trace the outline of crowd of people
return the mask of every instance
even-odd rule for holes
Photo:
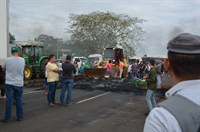
[[[131,62],[128,67],[128,79],[137,78],[147,82],[147,87],[146,100],[149,110],[146,114],[147,116],[144,128],[145,132],[153,131],[151,132],[168,131],[172,132],[176,131],[178,132],[185,131],[189,132],[191,131],[200,132],[200,111],[199,113],[200,103],[199,95],[200,87],[200,66],[200,43],[200,36],[185,33],[179,35],[171,40],[169,42],[167,47],[168,51],[168,58],[156,64],[155,60],[152,59],[145,63],[141,62]],[[80,68],[78,67],[76,62],[71,63],[71,55],[67,55],[65,62],[62,62],[58,65],[55,64],[56,59],[56,55],[50,55],[46,67],[45,93],[47,94],[47,104],[51,107],[58,103],[61,106],[71,106],[72,89],[74,82],[74,74],[77,75],[79,69],[82,74],[85,68],[83,62]],[[5,116],[1,121],[5,123],[9,123],[11,118],[12,103],[14,99],[16,103],[16,114],[18,122],[23,120],[23,97],[22,99],[24,81],[23,83],[25,62],[23,58],[19,57],[18,47],[14,46],[11,49],[12,56],[6,59],[1,69],[6,72],[5,86],[6,98]],[[170,90],[166,92],[166,96],[168,99],[156,105],[154,94],[156,89],[161,87],[163,70],[164,65],[169,72],[173,79],[175,84]],[[62,78],[62,86],[60,96],[60,102],[56,102],[55,99],[56,88],[60,77]],[[119,77],[121,79],[124,65],[123,60],[120,60],[118,55],[115,55],[116,59],[115,64],[119,65]],[[111,59],[106,66],[107,73],[110,77],[114,77],[111,70],[112,66]],[[65,98],[66,89],[68,91],[66,99]],[[17,63],[19,65],[12,65]]]

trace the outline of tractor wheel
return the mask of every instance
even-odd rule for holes
[[[43,78],[45,77],[45,67],[48,62],[48,59],[46,58],[42,60],[40,64],[40,77]]]
[[[32,78],[32,68],[28,65],[26,65],[25,68],[24,72],[25,74],[25,79],[27,80]]]

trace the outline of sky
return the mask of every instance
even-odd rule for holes
[[[136,51],[136,56],[142,56],[146,54],[148,56],[152,56],[167,57],[167,44],[172,38],[181,33],[189,33],[193,34],[200,35],[200,0],[10,0],[9,7],[9,14],[10,18],[9,25],[9,29],[10,33],[14,35],[17,41],[24,41],[33,40],[41,34],[49,35],[55,38],[62,38],[65,40],[70,40],[70,34],[65,33],[65,28],[68,28],[69,15],[72,13],[79,14],[86,14],[97,11],[107,12],[107,11],[116,13],[117,14],[126,14],[132,17],[137,17],[143,19],[147,21],[141,25],[145,32],[144,36],[144,40],[141,45]]]

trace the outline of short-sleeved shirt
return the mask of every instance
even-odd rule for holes
[[[73,75],[71,75],[76,73],[76,69],[74,65],[71,63],[66,61],[66,62],[62,64],[63,72],[62,76],[63,75],[62,79],[65,80],[73,79]]]
[[[109,72],[111,71],[111,64],[109,63],[107,63],[106,67],[106,71]]]
[[[22,87],[24,84],[23,80],[24,76],[24,74],[25,62],[23,58],[19,57],[11,56],[12,57],[8,57],[4,62],[2,66],[2,67],[6,69],[6,80],[5,84],[7,84],[15,86]]]
[[[48,73],[47,82],[54,82],[59,80],[59,74],[58,73],[53,71],[54,69],[58,68],[56,64],[54,63],[47,62],[49,63],[46,65],[47,75]]]
[[[120,61],[119,68],[119,69],[123,69],[124,63]]]

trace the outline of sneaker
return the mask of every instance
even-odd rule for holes
[[[2,119],[1,122],[5,123],[9,123],[11,122],[4,119]]]
[[[68,104],[64,105],[67,107],[72,106],[72,103],[70,103]]]
[[[54,107],[54,104],[53,103],[49,103],[49,106]]]
[[[18,122],[19,120],[19,122],[23,120],[24,119],[17,119]]]

